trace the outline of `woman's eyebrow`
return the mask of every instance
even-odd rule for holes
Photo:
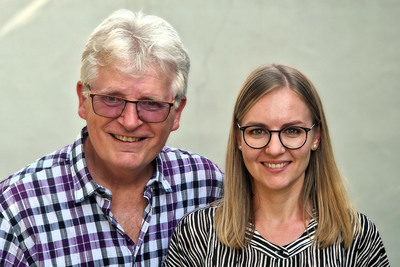
[[[243,126],[254,126],[266,128],[272,130],[273,130],[272,128],[270,129],[267,124],[259,121],[249,121],[245,123],[244,122]],[[305,125],[306,123],[300,120],[294,120],[285,123],[281,125],[281,129],[291,126],[301,125]]]

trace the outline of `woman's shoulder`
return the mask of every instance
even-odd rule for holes
[[[197,209],[189,213],[182,217],[175,229],[174,234],[172,238],[172,243],[184,243],[188,246],[199,243],[206,242],[211,235],[213,235],[214,229],[214,216],[216,208],[214,207],[207,206],[202,208]]]
[[[370,234],[378,232],[377,228],[374,222],[366,215],[360,212],[357,212],[358,218],[360,225],[360,232],[362,235],[365,234],[370,233]]]
[[[364,214],[358,212],[358,216],[360,224],[359,230],[356,237],[354,244],[357,248],[360,254],[358,257],[360,266],[370,266],[374,265],[385,266],[389,266],[388,260],[385,247],[377,227],[373,221],[368,217]]]
[[[380,234],[378,228],[374,222],[366,215],[362,213],[358,212],[357,211],[359,222],[359,227],[358,232],[356,228],[356,233],[357,237],[361,242],[362,243],[367,243],[376,242],[383,246],[383,245]]]
[[[183,216],[179,223],[180,225],[195,224],[199,227],[199,224],[203,224],[209,226],[213,224],[215,212],[216,212],[217,206],[212,205],[207,205],[207,206],[196,209]]]

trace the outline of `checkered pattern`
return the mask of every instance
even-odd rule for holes
[[[143,218],[141,231],[137,245],[129,238],[110,212],[111,204],[111,192],[95,183],[88,172],[84,158],[83,141],[88,135],[85,127],[74,143],[54,153],[44,157],[3,181],[0,185],[0,266],[160,266],[166,254],[170,238],[177,223],[184,214],[219,198],[222,193],[222,173],[218,167],[205,158],[179,149],[164,147],[156,159],[156,172],[144,189],[144,195],[148,201]]]

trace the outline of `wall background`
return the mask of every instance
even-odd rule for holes
[[[190,1],[168,0],[115,0],[111,1],[99,0],[0,0],[0,179],[4,178],[38,158],[72,142],[84,124],[77,114],[77,101],[75,85],[79,78],[80,55],[89,34],[103,19],[116,9],[125,8],[163,17],[176,28],[191,56],[192,66],[189,82],[188,103],[184,112],[180,129],[170,135],[169,144],[203,154],[216,162],[223,168],[225,149],[234,100],[246,76],[259,64],[280,63],[292,65],[308,75],[315,84],[323,100],[339,165],[349,181],[349,191],[358,210],[366,214],[377,224],[387,248],[392,266],[400,266],[400,229],[400,211],[397,207],[400,202],[400,106],[399,80],[400,76],[400,15],[400,2],[396,0],[334,0],[313,1],[229,0],[194,0]]]

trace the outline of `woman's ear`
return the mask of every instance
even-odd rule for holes
[[[320,137],[321,133],[320,130],[320,126],[318,126],[315,130],[315,132],[313,140],[312,149],[313,151],[317,150],[320,143]]]
[[[242,150],[242,142],[241,131],[238,129],[236,129],[235,132],[236,142],[239,150]]]

